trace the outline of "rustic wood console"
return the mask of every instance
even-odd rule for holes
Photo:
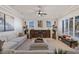
[[[36,38],[40,37],[45,38],[50,38],[50,30],[30,30],[30,38]]]

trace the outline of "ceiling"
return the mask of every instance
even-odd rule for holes
[[[64,16],[65,15],[66,15],[70,12],[71,12],[77,8],[79,8],[79,6],[75,5],[40,5],[45,13],[46,13],[48,14],[42,17],[38,17],[40,16],[36,15],[36,11],[38,10],[38,5],[11,5],[10,7],[14,8],[14,9],[20,13],[20,14],[24,16],[25,19],[36,19],[40,18],[51,19],[58,19]]]

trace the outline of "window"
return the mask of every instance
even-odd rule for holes
[[[51,21],[46,21],[46,23],[47,27],[51,27]]]
[[[68,19],[66,19],[65,22],[65,31],[67,35],[68,33]]]
[[[33,28],[34,26],[34,21],[29,21],[29,28]]]
[[[0,32],[3,32],[4,30],[4,14],[2,13],[0,13]]]
[[[79,16],[75,16],[73,19],[73,17],[65,20],[62,20],[62,33],[68,34],[74,37],[75,37],[79,38]]]
[[[78,37],[79,37],[79,16],[76,16],[75,19],[75,36]]]
[[[64,20],[62,20],[62,33],[64,33]]]
[[[14,18],[12,16],[6,15],[5,16],[5,31],[13,31],[14,29]]]
[[[73,35],[73,18],[70,18],[69,21],[69,34],[72,35]]]
[[[3,13],[0,13],[0,32],[9,31],[13,31],[14,29],[14,18],[10,16]]]

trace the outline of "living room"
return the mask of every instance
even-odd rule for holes
[[[51,54],[51,53],[53,54],[55,49],[62,50],[63,48],[63,50],[67,50],[69,54],[70,53],[78,53],[79,49],[78,44],[79,46],[78,40],[79,42],[78,37],[79,37],[78,30],[79,30],[78,26],[79,26],[78,22],[79,22],[78,20],[79,16],[78,17],[79,13],[79,6],[71,5],[65,5],[67,6],[63,5],[62,6],[60,5],[23,5],[17,6],[19,5],[15,5],[11,6],[13,5],[7,6],[9,5],[2,5],[4,6],[0,6],[0,39],[3,44],[0,44],[0,47],[1,53],[5,54],[6,53],[10,54],[11,53],[15,54],[20,53],[26,53],[24,54],[31,53],[39,53],[37,54],[42,53]],[[65,51],[62,53],[67,52]]]

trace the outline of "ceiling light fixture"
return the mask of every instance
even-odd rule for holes
[[[38,6],[38,10],[37,13],[40,17],[41,16],[47,15],[48,14],[42,11],[44,11],[42,7],[43,6]]]

